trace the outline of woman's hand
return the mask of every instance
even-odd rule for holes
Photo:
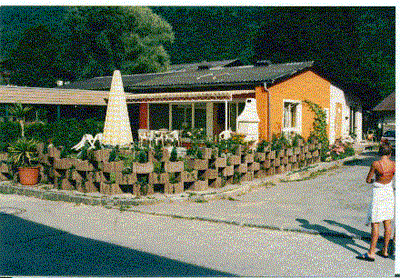
[[[375,172],[375,162],[373,162],[371,166],[368,174],[366,180],[367,183],[373,183],[374,181],[373,176]]]

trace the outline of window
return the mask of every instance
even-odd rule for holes
[[[243,112],[245,104],[244,101],[239,101],[241,102],[231,102],[227,105],[229,105],[229,119],[230,127],[232,131],[236,131],[237,126],[237,122],[236,121],[238,116]]]
[[[169,125],[169,117],[168,119],[169,108],[168,104],[149,104],[149,111],[150,129],[158,130],[159,129],[164,129],[162,128],[168,129]]]
[[[189,128],[189,130],[192,126],[192,108],[191,104],[172,104],[172,130],[181,130]]]
[[[206,103],[195,103],[194,106],[194,127],[197,128],[203,128],[205,131],[206,127]]]
[[[285,133],[295,132],[300,134],[301,132],[301,109],[302,109],[300,101],[284,100],[283,111],[283,130],[281,130]]]

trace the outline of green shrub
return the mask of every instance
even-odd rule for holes
[[[44,123],[39,122],[37,123],[26,124],[25,136],[30,139],[34,139],[40,142],[46,142],[50,139],[51,133],[48,128],[49,128],[49,125]]]
[[[52,140],[53,144],[56,146],[63,146],[69,150],[75,145],[82,139],[83,135],[88,134],[94,135],[103,131],[103,123],[92,119],[88,119],[81,121],[74,118],[70,119],[65,119],[48,124],[48,130],[49,134],[48,138]]]
[[[4,121],[6,122],[0,122],[0,151],[5,152],[6,152],[8,147],[10,144],[15,142],[19,137],[21,132],[19,123],[15,122]]]

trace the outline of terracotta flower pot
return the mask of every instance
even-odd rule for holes
[[[24,167],[18,168],[18,171],[20,182],[23,185],[27,185],[32,186],[30,185],[35,185],[38,183],[40,167],[38,166],[34,167]]]

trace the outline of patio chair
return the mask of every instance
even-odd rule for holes
[[[172,130],[174,131],[168,132],[164,135],[166,135],[166,141],[170,141],[172,142],[176,141],[178,143],[178,147],[180,144],[180,131],[176,130]]]
[[[231,138],[232,131],[230,130],[224,130],[226,131],[222,131],[219,135],[219,139],[222,140],[227,140]]]
[[[139,144],[141,145],[144,143],[142,142],[148,141],[149,143],[150,139],[150,133],[148,129],[138,129],[138,136]]]
[[[154,140],[157,144],[161,142],[162,146],[164,146],[164,142],[166,138],[166,135],[164,131],[160,130],[156,130],[152,132],[152,141]]]

